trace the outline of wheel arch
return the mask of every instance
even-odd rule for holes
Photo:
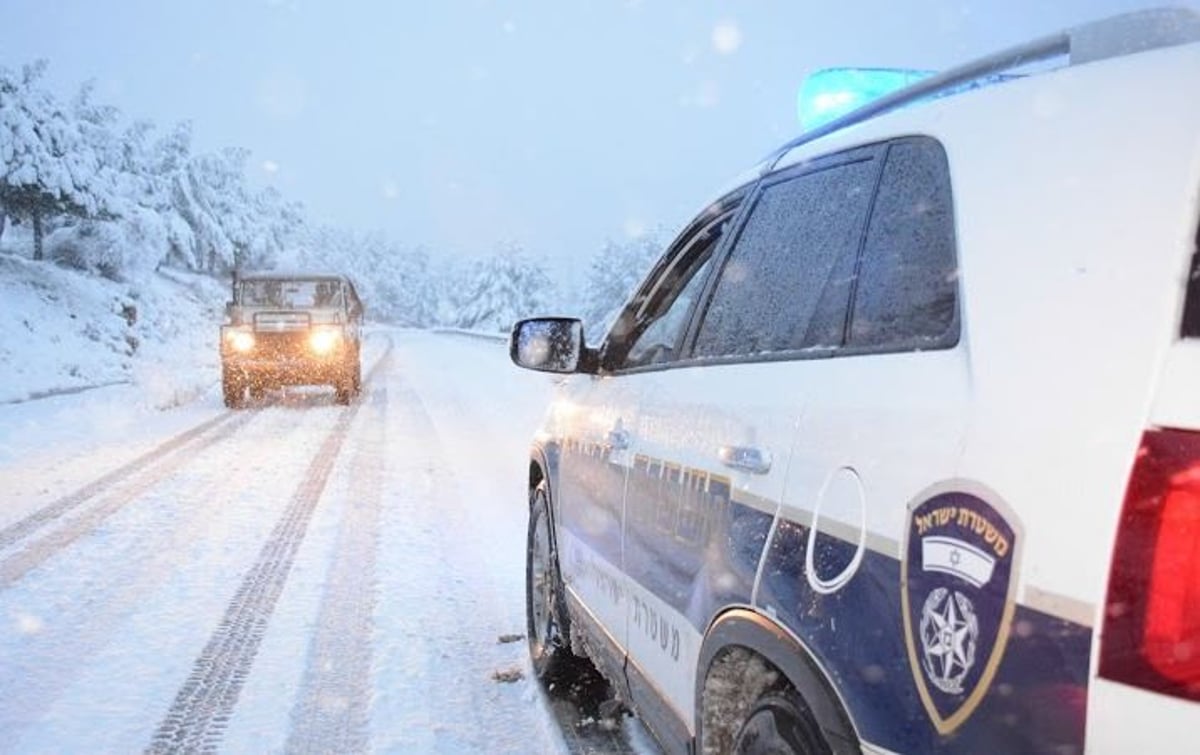
[[[544,455],[539,449],[534,449],[530,458],[528,472],[528,490],[532,491],[538,484],[544,480],[549,484]]]
[[[531,492],[539,482],[545,481],[550,492],[551,513],[554,514],[554,498],[553,491],[557,469],[557,444],[539,439],[535,439],[530,451],[528,474],[528,488]]]
[[[833,753],[860,753],[861,748],[856,729],[838,693],[817,661],[798,638],[771,618],[749,608],[731,608],[713,620],[704,637],[698,658],[695,693],[697,707],[695,725],[697,752],[702,742],[706,683],[715,662],[734,649],[743,649],[759,657],[779,672],[810,709]]]

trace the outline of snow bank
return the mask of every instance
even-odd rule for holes
[[[219,377],[217,338],[227,292],[219,282],[204,276],[167,270],[145,272],[130,281],[119,283],[0,251],[0,365],[5,366],[0,379],[0,403],[9,403],[125,382],[137,386],[142,403],[153,408],[165,408],[187,402],[209,388]]]

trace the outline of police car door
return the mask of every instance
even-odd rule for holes
[[[651,427],[636,416],[627,428],[625,462],[629,470],[624,523],[623,560],[628,646],[643,663],[650,663],[655,685],[675,678],[688,657],[687,644],[694,646],[695,629],[688,631],[674,598],[657,596],[658,591],[676,589],[671,580],[662,577],[680,568],[696,572],[703,521],[700,496],[721,497],[718,480],[709,485],[707,475],[687,467],[676,446],[662,441],[690,423],[688,418],[668,415],[672,403],[663,396],[668,374],[678,373],[680,353],[694,309],[706,285],[718,251],[745,192],[745,188],[716,203],[688,226],[650,273],[616,323],[602,357],[603,369],[637,398],[639,411],[664,423]],[[662,698],[653,698],[641,707],[653,727],[664,718],[656,707]]]
[[[625,381],[611,375],[578,375],[568,378],[554,409],[560,439],[556,481],[551,490],[555,508],[560,569],[566,593],[586,627],[573,625],[573,631],[590,635],[590,655],[608,678],[620,682],[624,673],[627,600],[622,572],[622,526],[625,480],[629,464],[630,425],[634,422],[636,399]]]

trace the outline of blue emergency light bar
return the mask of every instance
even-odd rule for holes
[[[873,100],[906,87],[935,73],[930,71],[878,68],[829,68],[819,70],[805,78],[798,95],[798,115],[801,127],[805,131],[809,131],[843,116]]]
[[[803,131],[811,131],[837,119],[871,102],[908,87],[937,73],[932,71],[878,68],[832,68],[819,70],[805,78],[798,95],[798,117]],[[913,102],[944,97],[1022,77],[1018,74],[996,74],[937,91]]]

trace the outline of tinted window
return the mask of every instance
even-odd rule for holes
[[[814,172],[771,185],[762,192],[723,269],[695,342],[696,356],[742,355],[840,344],[857,251],[874,182],[875,162],[867,159]]]
[[[849,341],[851,345],[892,348],[917,348],[952,344],[957,341],[955,244],[951,197],[946,159],[940,144],[930,138],[905,140],[890,146],[868,230],[855,296]]]

